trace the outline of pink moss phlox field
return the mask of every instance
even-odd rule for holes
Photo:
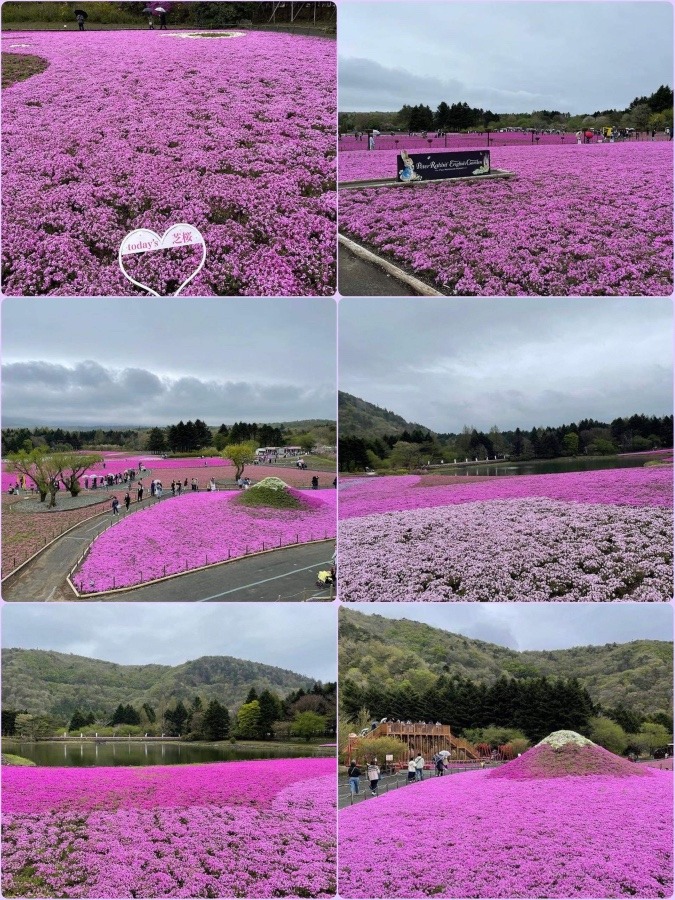
[[[339,499],[341,565],[340,598],[345,602],[401,601],[668,601],[672,595],[672,468],[667,466],[602,470],[545,475],[452,479],[452,484],[425,486],[421,476],[392,476],[341,481]]]
[[[26,778],[3,767],[4,896],[49,897],[262,897],[286,896],[321,897],[335,893],[335,794],[334,759],[304,759],[148,768],[32,769]]]
[[[501,499],[523,499],[531,497],[540,497],[568,502],[616,505],[673,507],[673,471],[671,467],[636,467],[629,468],[537,475],[493,477],[474,482],[467,476],[465,485],[422,487],[420,476],[389,476],[340,482],[340,519],[376,513],[440,506],[451,504]]]
[[[74,576],[74,583],[89,592],[128,586],[236,557],[265,549],[336,537],[336,492],[332,490],[297,491],[306,504],[303,510],[244,507],[237,504],[238,493],[188,493],[143,509],[120,521],[96,539],[81,567]]]
[[[651,773],[647,766],[619,756],[596,744],[580,744],[570,740],[557,748],[544,741],[529,749],[522,755],[508,763],[488,772],[486,777],[490,779],[507,779],[513,781],[547,778],[559,778],[573,776],[611,776],[617,778],[632,778],[649,777]]]
[[[205,268],[182,292],[190,296],[237,295],[333,295],[335,277],[335,135],[336,67],[335,42],[328,39],[251,31],[236,39],[186,39],[175,34],[139,31],[33,32],[3,36],[3,43],[25,43],[24,52],[48,59],[47,70],[3,90],[3,290],[10,295],[143,296],[118,270],[117,251],[124,237],[135,228],[149,228],[161,236],[169,226],[183,222],[199,228],[208,248]],[[195,253],[190,247],[182,251],[159,251],[125,257],[141,281],[162,294],[174,291],[193,266],[192,262],[168,257]]]
[[[673,285],[672,147],[661,142],[569,146],[499,147],[491,152],[492,167],[516,172],[517,178],[463,183],[438,182],[427,186],[387,187],[342,191],[340,201],[340,229],[424,278],[445,294],[490,296],[645,295],[670,295]],[[374,152],[348,152],[340,155],[340,181],[396,176],[396,150]]]
[[[672,773],[654,770],[652,777],[570,776],[565,778],[517,780],[487,778],[487,772],[475,772],[434,779],[389,793],[375,801],[358,804],[339,812],[339,893],[344,898],[400,897],[609,898],[662,898],[672,896],[672,856],[673,842]]]
[[[496,500],[373,515],[340,521],[340,596],[342,601],[550,601],[668,601],[672,595],[672,510],[664,508],[571,503],[536,498],[524,500]]]

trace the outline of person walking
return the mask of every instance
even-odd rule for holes
[[[312,489],[318,489],[319,485],[319,479],[316,475],[312,477],[311,482]]]
[[[375,757],[367,766],[367,776],[369,780],[370,788],[372,796],[377,796],[379,779],[380,779],[380,769],[377,763],[377,759]]]
[[[142,481],[138,480],[137,494],[137,498],[138,502],[142,502],[143,498],[144,491],[144,487]]]
[[[79,31],[84,31],[84,27],[85,19],[84,15],[82,13],[78,13],[76,17],[76,20],[78,24]]]
[[[130,507],[131,499],[129,492],[127,491],[124,498],[124,502],[127,513]]]
[[[118,516],[119,506],[119,501],[117,497],[113,497],[112,502],[112,511],[114,516]]]
[[[425,763],[424,757],[419,752],[414,761],[415,767],[416,781],[423,781],[423,771]]]
[[[439,754],[434,758],[436,772],[436,776],[444,776],[444,761],[443,757]]]
[[[359,794],[359,782],[361,775],[361,771],[355,760],[351,760],[348,770],[349,783],[350,787],[351,796]]]
[[[408,763],[407,772],[407,781],[409,784],[416,781],[416,767],[415,758],[411,756]]]
[[[160,30],[167,30],[167,18],[166,13],[167,12],[164,11],[160,12]]]

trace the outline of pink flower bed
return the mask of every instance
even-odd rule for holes
[[[671,467],[636,467],[553,474],[483,478],[476,483],[468,476],[463,485],[455,484],[447,486],[421,487],[421,476],[388,476],[340,483],[339,502],[341,519],[376,513],[433,507],[451,504],[502,499],[518,499],[541,497],[568,502],[619,505],[673,507],[673,471]]]
[[[132,769],[118,768],[66,769],[3,767],[3,890],[5,896],[44,897],[323,897],[335,894],[335,780],[333,760],[305,759]]]
[[[672,511],[664,507],[643,507],[572,503],[537,498],[522,500],[497,500],[370,515],[339,522],[340,569],[340,599],[347,602],[404,601],[669,601],[672,597],[673,557]]]
[[[649,777],[575,776],[518,781],[490,778],[485,771],[431,779],[339,812],[339,893],[343,898],[414,897],[595,898],[662,898],[672,896],[673,806],[672,773],[655,771]]]
[[[259,551],[333,537],[336,533],[335,490],[298,491],[308,508],[302,510],[243,507],[237,503],[238,493],[187,493],[141,510],[114,525],[95,540],[88,555],[73,579],[78,589],[93,592],[125,587]]]
[[[672,468],[646,467],[546,475],[453,479],[451,484],[426,486],[420,476],[390,476],[341,482],[339,495],[340,599],[347,602],[401,601],[618,601],[669,601],[672,596]]]
[[[120,272],[116,253],[124,237],[135,228],[149,228],[161,236],[170,226],[183,222],[197,227],[205,239],[207,254],[204,269],[181,293],[188,296],[241,295],[332,295],[334,291],[336,218],[335,180],[336,42],[321,38],[251,31],[233,39],[189,38],[169,32],[128,31],[42,32],[3,34],[3,45],[25,43],[24,51],[50,61],[45,72],[8,87],[3,93],[3,291],[9,295],[143,296],[146,292],[132,285]],[[186,247],[126,256],[135,277],[162,295],[173,292],[194,269],[199,252]]]
[[[613,145],[510,147],[495,148],[491,155],[492,166],[516,172],[517,178],[511,179],[343,191],[340,197],[340,229],[424,278],[447,295],[565,296],[570,295],[670,295],[673,285],[673,260],[672,150],[668,143],[630,143]],[[396,150],[375,152],[348,152],[340,157],[340,181],[396,176]]]

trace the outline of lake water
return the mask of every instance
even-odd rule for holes
[[[266,746],[261,748],[226,745],[210,746],[193,746],[189,744],[154,742],[67,742],[41,742],[33,743],[2,740],[2,751],[30,759],[40,766],[88,767],[95,766],[136,766],[169,765],[241,760],[333,756],[336,748],[281,744],[277,747]]]
[[[430,474],[438,474],[496,476],[549,474],[619,468],[642,467],[649,457],[609,457],[545,460],[514,463],[485,463],[472,465],[433,467],[428,470]]]

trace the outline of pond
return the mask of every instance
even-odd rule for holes
[[[536,460],[525,462],[480,463],[475,465],[470,465],[435,467],[429,469],[429,473],[438,473],[458,475],[485,476],[494,476],[549,474],[635,467],[643,467],[649,457],[643,456],[627,456],[625,457],[607,457],[571,458],[548,460]]]
[[[280,743],[276,746],[269,743],[256,747],[252,745],[194,745],[176,742],[114,741],[23,742],[2,740],[2,750],[31,760],[41,766],[87,767],[96,766],[140,766],[185,764],[223,761],[332,756],[336,753],[334,747]]]

